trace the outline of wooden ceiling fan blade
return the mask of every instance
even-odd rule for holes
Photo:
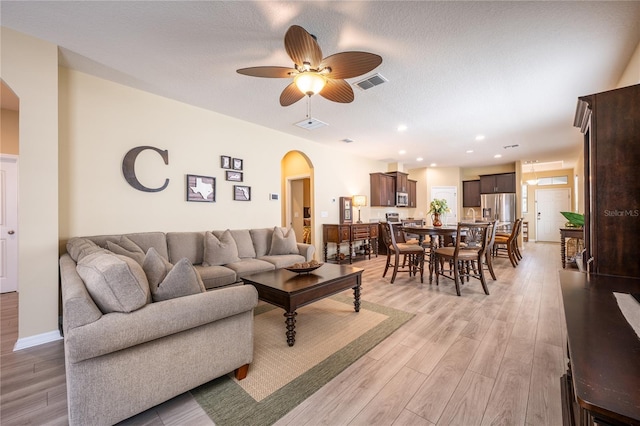
[[[253,67],[238,69],[237,72],[244,75],[252,76],[256,77],[275,78],[290,78],[299,72],[293,68],[288,67],[266,66],[259,66],[257,67]]]
[[[327,83],[319,94],[325,98],[331,101],[341,103],[351,103],[354,99],[354,93],[349,83],[344,80],[327,79]]]
[[[343,52],[332,55],[322,60],[321,67],[330,67],[331,71],[328,76],[335,79],[341,79],[357,77],[372,70],[382,63],[382,58],[378,55],[372,53],[356,51],[350,51],[348,52]]]
[[[322,60],[322,52],[316,40],[303,28],[294,24],[288,30],[285,36],[284,42],[286,51],[297,66],[302,66],[305,62],[309,63],[311,68],[316,69]]]
[[[303,98],[305,96],[298,88],[293,82],[287,86],[282,92],[280,96],[280,103],[283,107],[291,105],[296,102]]]

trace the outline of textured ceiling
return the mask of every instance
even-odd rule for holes
[[[297,2],[47,1],[1,1],[1,25],[60,45],[61,65],[377,160],[402,163],[405,169],[436,163],[440,166],[484,166],[521,160],[558,161],[575,160],[582,136],[572,125],[577,97],[614,88],[640,40],[640,2],[451,2],[317,1]],[[264,65],[292,66],[283,46],[284,33],[295,23],[316,36],[325,56],[347,50],[364,50],[382,55],[383,63],[373,71],[381,74],[390,81],[366,91],[354,87],[355,101],[350,104],[336,104],[316,95],[310,99],[311,116],[330,125],[311,131],[293,125],[307,116],[307,103],[304,99],[286,108],[279,106],[279,95],[289,80],[246,77],[235,72],[239,68]],[[400,124],[408,126],[405,132],[396,131]],[[481,141],[474,140],[479,133],[487,137]],[[353,143],[340,142],[348,137]]]

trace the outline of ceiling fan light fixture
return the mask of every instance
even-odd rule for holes
[[[324,87],[327,81],[325,77],[315,72],[304,72],[297,75],[294,79],[295,84],[301,92],[309,96],[319,93]]]

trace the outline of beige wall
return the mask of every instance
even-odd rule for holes
[[[6,109],[2,109],[0,112],[0,153],[18,155],[19,153],[19,113],[16,111]]]
[[[268,193],[281,193],[283,173],[289,176],[300,173],[295,165],[283,166],[282,159],[291,151],[299,151],[308,157],[313,169],[314,186],[312,192],[314,235],[321,235],[322,223],[338,223],[338,205],[332,199],[359,193],[368,193],[370,172],[384,167],[381,163],[347,155],[309,141],[104,80],[80,72],[60,68],[60,164],[65,173],[60,176],[60,237],[62,241],[72,236],[149,231],[181,231],[231,228],[270,227],[284,223],[281,202],[268,200]],[[164,191],[153,193],[141,192],[128,185],[121,173],[122,158],[129,149],[147,144],[169,151],[169,165],[165,165],[156,152],[141,153],[136,164],[136,172],[140,180],[149,187],[160,186],[168,177],[171,183]],[[224,170],[219,167],[219,155],[243,158],[244,185],[251,186],[252,202],[232,201],[233,182],[224,181]],[[216,177],[216,203],[185,202],[185,174],[197,174]],[[316,250],[320,253],[320,239],[315,238]],[[363,209],[362,214],[364,221],[368,212]],[[323,211],[327,211],[327,217],[320,216]]]
[[[24,338],[57,331],[58,303],[58,80],[58,55],[56,46],[3,27],[1,31],[1,77],[20,99],[19,137],[20,141],[19,192],[19,210],[18,214],[19,230],[19,345]]]
[[[628,64],[626,68],[616,86],[616,88],[625,87],[633,85],[640,83],[640,42],[636,47],[634,53],[630,59]]]

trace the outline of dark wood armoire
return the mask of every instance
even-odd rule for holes
[[[579,99],[574,123],[584,134],[585,184],[585,259],[588,271],[592,273],[628,277],[640,277],[640,84],[581,97]]]

